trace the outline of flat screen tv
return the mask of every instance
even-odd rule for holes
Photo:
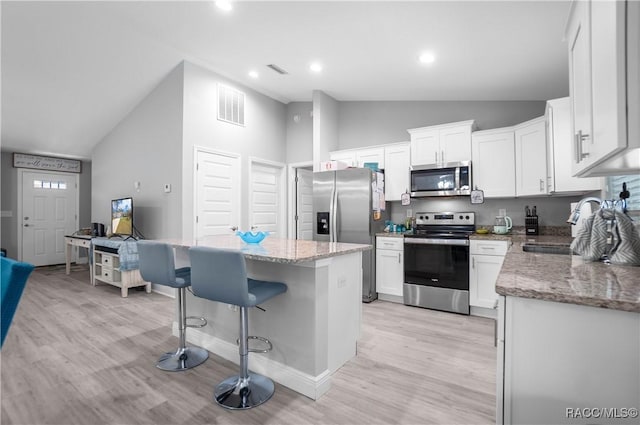
[[[132,236],[133,234],[133,202],[131,197],[116,199],[111,201],[111,227],[113,235]]]

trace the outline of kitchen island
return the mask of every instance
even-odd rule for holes
[[[640,403],[640,267],[609,265],[599,262],[586,262],[580,256],[523,252],[522,244],[530,239],[523,237],[514,237],[513,244],[506,257],[496,284],[496,290],[500,296],[498,310],[497,423],[577,424],[596,423],[637,423]],[[531,239],[537,243],[560,244],[570,242],[570,238],[542,236]]]
[[[268,338],[273,344],[273,350],[265,354],[251,354],[249,364],[250,369],[315,400],[329,389],[332,374],[356,354],[356,343],[360,336],[362,293],[362,251],[372,249],[370,245],[283,239],[268,237],[259,244],[247,244],[235,235],[219,235],[196,240],[160,240],[175,247],[178,259],[188,258],[186,250],[193,245],[240,250],[245,253],[248,275],[254,279],[280,281],[289,285],[286,292],[249,311],[249,334]],[[209,324],[201,329],[191,328],[187,330],[187,341],[235,363],[239,362],[237,345],[239,314],[234,306],[206,300],[187,294],[187,316],[205,317]],[[177,323],[174,323],[174,334],[177,334]]]

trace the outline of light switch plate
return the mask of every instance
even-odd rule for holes
[[[411,210],[410,208],[406,210],[406,217],[409,218],[413,217],[413,215],[412,208]]]
[[[165,184],[164,187],[164,192],[166,193],[170,193],[171,191],[171,184]]]

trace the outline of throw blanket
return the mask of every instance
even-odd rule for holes
[[[571,245],[571,249],[588,261],[598,261],[607,254],[612,264],[627,265],[640,265],[640,235],[630,218],[619,210],[602,208],[583,221],[583,226]],[[612,227],[613,239],[613,247],[608,247],[607,242],[607,222],[612,219],[616,221]]]
[[[97,239],[93,238],[92,244],[102,246],[118,249],[119,258],[120,260],[120,270],[124,271],[131,270],[139,269],[139,260],[137,246],[137,241],[123,241],[119,240]]]

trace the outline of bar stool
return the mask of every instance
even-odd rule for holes
[[[204,318],[192,317],[186,317],[186,288],[191,285],[190,272],[190,267],[175,269],[173,248],[168,244],[152,241],[141,240],[137,242],[138,249],[140,274],[145,281],[178,289],[177,294],[180,345],[176,351],[163,354],[159,359],[156,365],[159,369],[167,371],[184,371],[200,365],[208,358],[209,354],[207,350],[197,347],[186,347],[186,327],[194,327],[199,328],[205,326],[207,322]],[[203,323],[196,325],[187,325],[187,319],[198,319]]]
[[[274,384],[271,379],[248,371],[248,352],[253,351],[266,352],[271,350],[271,344],[266,338],[248,336],[248,308],[253,307],[287,291],[285,283],[255,280],[247,278],[245,258],[240,251],[227,250],[205,247],[191,247],[189,251],[192,274],[192,288],[194,295],[210,300],[240,306],[240,333],[239,338],[240,374],[229,377],[216,386],[214,392],[215,401],[221,406],[231,409],[247,409],[255,407],[267,401],[274,393]],[[248,348],[248,338],[263,340],[270,347],[266,350],[254,350]]]

